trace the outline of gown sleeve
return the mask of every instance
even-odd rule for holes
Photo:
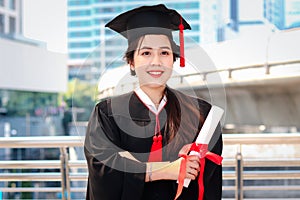
[[[222,165],[218,165],[207,159],[206,160],[206,161],[204,173],[204,200],[210,200],[212,199],[217,200],[221,200],[222,198]],[[219,123],[208,145],[208,150],[213,153],[217,154],[221,156],[222,155],[223,145],[222,133],[221,124]],[[211,107],[210,103],[209,105],[205,102],[203,102],[199,105],[202,105],[202,109],[206,118],[211,108]]]
[[[204,183],[205,187],[204,198],[206,200],[210,200],[212,199],[217,200],[221,200],[222,198],[222,165],[218,165],[207,159],[206,158],[206,162],[204,174]],[[214,134],[219,137],[217,141],[210,150],[210,152],[212,152],[216,154],[221,155],[222,153],[223,144],[221,131],[220,124],[215,131],[219,133]]]
[[[136,200],[141,199],[144,187],[145,179],[146,164],[122,157],[117,153],[123,151],[124,151],[120,145],[120,143],[122,136],[116,124],[113,119],[113,117],[108,115],[108,108],[107,103],[102,103],[97,105],[91,115],[86,134],[84,149],[89,171],[87,194],[86,199],[117,200],[123,200],[127,199]]]

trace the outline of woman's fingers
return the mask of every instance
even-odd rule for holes
[[[187,160],[190,162],[195,162],[200,163],[200,159],[199,156],[195,155],[189,155],[188,157],[187,155]]]
[[[188,178],[194,180],[195,180],[198,174],[198,171],[196,169],[190,168],[188,170],[187,168],[186,174],[186,178]]]
[[[200,161],[199,157],[195,155],[192,155],[187,157],[186,170],[186,178],[188,178],[194,180],[195,180],[198,175],[198,173],[200,170]]]

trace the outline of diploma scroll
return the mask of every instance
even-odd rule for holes
[[[224,112],[225,111],[221,108],[217,106],[212,106],[208,115],[197,137],[195,143],[198,144],[209,144],[210,141],[213,135],[218,124],[221,119]],[[191,180],[189,179],[185,179],[184,182],[184,187],[188,187],[189,184]],[[191,151],[189,155],[200,155],[199,153],[195,151]]]

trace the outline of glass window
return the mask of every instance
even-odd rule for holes
[[[16,1],[14,0],[10,0],[9,3],[9,7],[11,10],[15,10],[16,8]]]
[[[4,0],[0,0],[0,6],[4,7]]]
[[[71,59],[80,59],[88,57],[89,54],[87,53],[71,53],[70,56]]]
[[[13,17],[9,17],[9,33],[12,34],[16,33],[16,19]]]
[[[91,15],[91,11],[89,10],[71,10],[73,11],[69,11],[68,14],[68,15],[73,17],[76,16],[87,16]]]
[[[78,32],[71,32],[69,33],[69,37],[90,37],[92,35],[90,31],[80,31],[82,32],[76,31]]]
[[[70,0],[69,2],[68,0],[68,5],[72,6],[76,5],[74,6],[79,5],[89,5],[90,3],[90,1],[88,0]]]
[[[69,27],[79,27],[90,26],[91,24],[91,22],[87,20],[85,21],[70,21],[69,23]]]
[[[107,2],[111,2],[111,0],[94,0],[94,3],[98,3]]]
[[[197,36],[192,36],[192,40],[195,42],[199,42],[197,43],[201,42],[199,40],[201,39]]]
[[[192,27],[192,30],[195,31],[195,32],[200,30],[200,29],[199,25],[195,25],[195,23]]]
[[[72,42],[74,43],[69,43],[69,47],[72,48],[87,48],[92,46],[91,42]]]
[[[198,20],[199,19],[199,15],[201,14],[198,13],[187,13],[189,14],[185,14],[184,17],[185,18],[190,20],[188,21],[194,20]]]
[[[94,30],[94,35],[96,36],[100,36],[100,30]]]
[[[116,12],[116,14],[119,10],[120,12],[120,9],[111,7],[107,8],[103,8],[95,7],[94,9],[94,13],[98,14],[105,13],[109,13]]]
[[[2,33],[3,35],[4,31],[4,15],[0,14],[0,35]]]

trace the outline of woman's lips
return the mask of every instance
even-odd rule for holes
[[[155,78],[157,78],[161,77],[164,72],[162,71],[147,71],[147,73],[151,76]]]

